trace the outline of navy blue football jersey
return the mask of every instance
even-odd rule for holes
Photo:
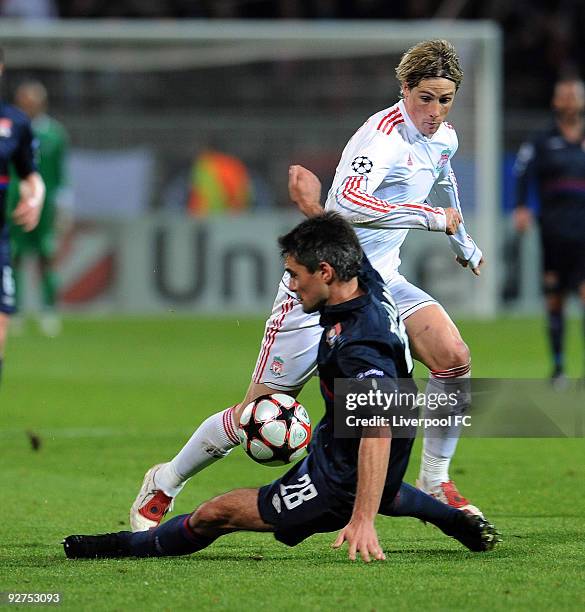
[[[23,178],[37,170],[35,161],[36,149],[36,143],[32,133],[30,121],[26,115],[11,105],[0,103],[0,229],[6,224],[6,194],[9,181],[9,165],[13,165],[18,175]]]
[[[585,141],[576,143],[569,142],[562,136],[557,127],[553,127],[532,141],[524,143],[519,150],[514,168],[517,179],[517,188],[516,201],[518,205],[527,203],[529,186],[533,182],[536,186],[540,202],[539,216],[549,232],[563,236],[573,236],[582,239],[585,228]]]
[[[354,490],[357,479],[357,467],[360,438],[349,439],[334,437],[334,382],[336,378],[360,379],[373,377],[391,379],[408,379],[411,375],[409,361],[406,357],[407,341],[395,333],[389,305],[377,298],[376,293],[384,300],[381,281],[365,257],[363,269],[365,274],[360,275],[360,287],[365,291],[364,295],[338,305],[323,307],[320,323],[324,329],[319,346],[317,360],[321,389],[325,404],[325,414],[315,429],[310,447],[310,451],[319,467],[335,485]],[[399,488],[405,470],[412,443],[412,438],[393,438],[386,487]]]

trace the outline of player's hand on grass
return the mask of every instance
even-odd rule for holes
[[[320,202],[321,196],[321,182],[312,172],[300,165],[291,165],[289,168],[289,179],[288,183],[289,195],[291,199],[305,216],[310,218],[323,214],[323,209]]]
[[[445,233],[448,235],[453,235],[457,232],[458,227],[462,220],[460,214],[455,208],[450,207],[444,209],[446,218],[446,226]]]
[[[339,533],[332,547],[338,550],[347,540],[348,546],[348,555],[350,560],[355,561],[357,552],[359,552],[364,562],[369,563],[371,559],[370,555],[376,560],[385,560],[385,556],[378,541],[377,534],[372,521],[355,521],[352,519]]]
[[[485,260],[482,256],[476,267],[471,267],[468,260],[466,260],[456,255],[456,260],[461,266],[465,268],[470,267],[470,268],[474,275],[479,276],[482,274],[480,268],[485,264]]]

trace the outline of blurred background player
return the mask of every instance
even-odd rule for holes
[[[459,60],[452,45],[445,41],[423,41],[404,54],[395,72],[405,99],[371,117],[353,137],[343,153],[327,203],[328,208],[341,212],[355,226],[364,251],[389,287],[406,326],[414,353],[431,371],[428,390],[439,393],[457,393],[458,403],[453,412],[464,413],[469,401],[470,353],[458,330],[445,311],[431,296],[414,286],[398,273],[400,247],[410,228],[450,234],[452,248],[460,264],[478,274],[483,261],[482,253],[463,228],[456,182],[449,162],[459,146],[453,126],[444,123],[462,79]],[[240,405],[209,417],[171,462],[155,466],[148,471],[130,513],[132,529],[146,529],[160,521],[187,479],[237,445],[236,427],[242,407],[258,396],[279,390],[292,395],[297,395],[315,371],[316,348],[321,334],[318,318],[304,314],[285,276],[281,282],[248,392]],[[447,504],[479,514],[479,510],[460,494],[449,476],[449,466],[456,447],[461,427],[453,425],[439,428],[425,437],[418,486]],[[291,174],[292,198],[307,216],[321,215],[320,184],[314,175],[301,167],[294,167]]]
[[[565,368],[564,351],[564,310],[567,293],[571,290],[577,290],[584,307],[585,305],[585,86],[580,78],[571,76],[560,79],[555,85],[552,100],[554,123],[548,130],[522,145],[518,153],[515,165],[517,184],[515,223],[517,231],[523,233],[530,225],[533,215],[527,204],[530,185],[536,186],[541,208],[537,215],[542,253],[543,288],[548,319],[548,332],[553,363],[551,379],[555,385],[563,385]]]
[[[37,228],[27,233],[19,225],[13,225],[10,232],[12,253],[16,284],[16,295],[17,311],[22,312],[24,288],[24,260],[27,255],[34,256],[38,261],[42,291],[42,309],[39,320],[40,329],[46,336],[53,337],[61,332],[61,321],[56,311],[58,286],[54,265],[54,260],[57,247],[57,234],[66,230],[70,223],[72,198],[71,191],[67,186],[66,173],[68,146],[68,135],[63,125],[47,114],[48,98],[46,89],[43,84],[37,81],[28,81],[19,85],[15,93],[15,105],[30,117],[33,133],[39,145],[39,172],[46,186],[46,193],[44,206]],[[14,173],[8,198],[8,207],[11,211],[18,203],[18,177]],[[19,321],[19,328],[23,321]]]
[[[34,140],[29,119],[26,115],[11,105],[0,102],[0,167],[0,377],[1,379],[4,352],[9,321],[9,316],[15,312],[15,286],[11,263],[9,231],[9,222],[21,226],[27,232],[33,230],[38,223],[42,209],[45,191],[43,180],[37,170],[34,157]],[[18,202],[9,218],[6,206],[6,191],[10,182],[9,169],[12,163],[20,180]],[[0,48],[0,76],[4,70],[4,54]]]

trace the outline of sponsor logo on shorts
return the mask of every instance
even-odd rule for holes
[[[277,513],[281,514],[281,500],[279,496],[275,493],[272,498],[272,504],[275,509]]]
[[[284,361],[281,357],[277,356],[276,356],[273,361],[270,367],[271,372],[276,376],[281,376],[283,373],[284,365]]]

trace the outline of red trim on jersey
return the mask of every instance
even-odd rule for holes
[[[383,117],[378,125],[377,130],[381,131],[387,135],[391,133],[395,126],[404,123],[404,119],[398,107]]]
[[[452,124],[449,123],[445,121],[443,122],[445,126],[449,129],[453,130],[455,129]]]
[[[361,182],[363,177],[349,177],[342,193],[343,197],[354,204],[380,212],[390,212],[399,208],[410,208],[436,214],[445,214],[442,210],[419,204],[408,203],[398,204],[393,204],[370,195],[361,189]]]
[[[5,185],[9,184],[10,180],[10,177],[7,175],[1,175],[0,178],[0,184]]]
[[[275,340],[277,332],[280,330],[284,321],[286,314],[291,311],[294,305],[294,299],[289,296],[282,306],[280,314],[266,334],[256,368],[253,375],[253,383],[261,383],[260,378],[266,365],[270,351]]]
[[[389,124],[396,120],[403,120],[403,118],[399,108],[395,108],[382,118],[380,122],[377,127],[377,130],[380,131],[386,132]]]
[[[403,118],[401,118],[396,120],[389,126],[390,127],[383,130],[386,135],[390,134],[394,128],[396,126],[405,122]]]

